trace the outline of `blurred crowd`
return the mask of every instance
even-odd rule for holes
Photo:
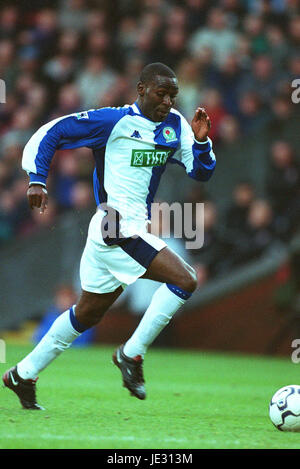
[[[212,121],[211,137],[217,148],[243,138],[250,138],[267,128],[273,128],[293,118],[297,108],[291,99],[291,82],[300,76],[300,20],[299,1],[295,0],[102,0],[35,0],[31,2],[20,0],[1,3],[0,12],[0,77],[6,83],[6,103],[0,105],[0,245],[18,236],[26,236],[42,225],[51,226],[59,215],[67,210],[84,210],[94,206],[92,183],[93,160],[89,149],[58,152],[53,162],[48,185],[51,200],[44,216],[28,208],[26,198],[27,178],[21,167],[22,150],[31,135],[43,124],[59,116],[92,108],[130,104],[136,100],[136,83],[140,72],[145,64],[156,61],[164,62],[174,69],[179,79],[180,93],[176,106],[190,122],[197,105],[204,106]],[[266,198],[257,198],[254,181],[240,181],[232,193],[232,205],[221,214],[213,200],[200,199],[205,202],[205,243],[202,250],[191,254],[198,269],[200,282],[261,254],[275,238],[287,242],[299,226],[300,175],[298,150],[289,140],[279,139],[270,144],[269,154],[261,157],[268,159],[268,176],[265,182]]]

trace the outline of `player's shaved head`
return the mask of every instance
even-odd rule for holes
[[[152,63],[145,66],[142,71],[140,77],[140,82],[147,84],[154,81],[156,76],[160,76],[167,77],[172,79],[176,79],[176,75],[175,73],[171,68],[164,64],[159,62],[155,62],[157,63]]]

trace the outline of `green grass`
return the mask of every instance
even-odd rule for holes
[[[92,347],[83,349],[73,348],[63,354],[42,373],[38,382],[38,400],[47,410],[43,412],[23,410],[14,394],[5,388],[0,388],[0,448],[95,448],[120,449],[124,448],[151,449],[254,448],[300,448],[299,434],[279,432],[271,423],[268,416],[268,403],[274,392],[283,385],[299,383],[299,366],[286,359],[188,351],[149,349],[144,365],[148,396],[144,402],[130,396],[127,390],[122,387],[119,370],[111,364],[112,347]],[[31,350],[31,346],[7,345],[7,364],[0,364],[1,372],[13,365]]]

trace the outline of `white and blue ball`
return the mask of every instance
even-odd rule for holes
[[[300,385],[289,385],[279,389],[273,396],[270,402],[269,409],[269,415],[272,422],[276,428],[282,431],[289,431],[300,432]]]

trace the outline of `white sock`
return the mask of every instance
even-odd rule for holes
[[[169,322],[178,309],[183,305],[190,294],[184,292],[178,288],[171,286],[173,291],[164,284],[155,291],[150,304],[137,328],[131,337],[126,343],[124,347],[124,354],[132,358],[138,355],[144,356],[149,346]],[[178,292],[185,294],[178,297]]]
[[[68,348],[69,348],[72,343],[80,334],[80,332],[76,331],[72,325],[70,318],[70,310],[67,310],[56,319],[49,330],[29,355],[26,356],[22,361],[17,364],[17,371],[20,377],[24,379],[36,379],[40,371],[47,367],[55,358]]]

